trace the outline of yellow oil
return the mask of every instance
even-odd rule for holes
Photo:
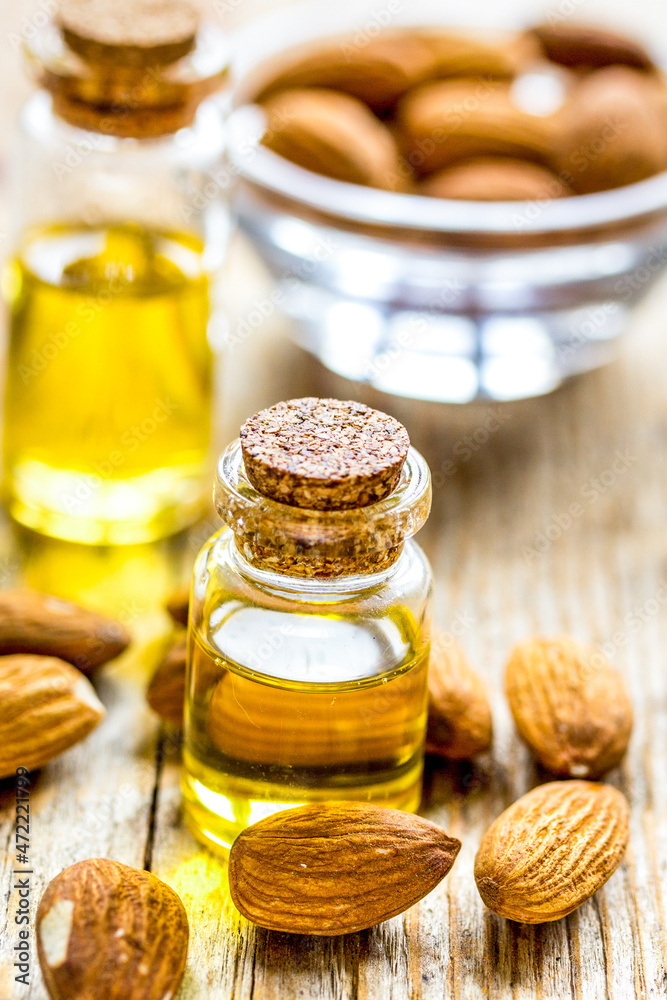
[[[207,337],[210,308],[210,281],[203,264],[203,242],[194,235],[123,225],[101,228],[56,225],[29,232],[4,276],[4,292],[10,308],[10,337],[5,406],[4,457],[4,493],[11,515],[24,525],[48,535],[90,544],[143,542],[172,533],[198,517],[206,491],[211,411],[212,356]]]
[[[230,646],[240,649],[246,641],[255,652],[243,665],[229,658],[191,627],[189,642],[189,682],[183,778],[186,820],[196,836],[214,849],[226,849],[246,826],[281,809],[316,801],[347,800],[365,801],[410,811],[418,809],[421,793],[429,647],[417,633],[408,615],[396,612],[389,624],[368,623],[349,616],[293,615],[294,623],[266,629],[249,619],[245,636],[237,628]],[[379,674],[372,653],[367,671],[359,670],[345,650],[358,649],[360,658],[375,646],[377,656],[386,656],[386,637],[405,651],[399,662]],[[347,680],[351,673],[369,674]],[[276,637],[271,654],[271,631]]]

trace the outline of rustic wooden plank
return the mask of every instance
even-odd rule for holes
[[[90,740],[44,770],[35,793],[35,855],[39,886],[73,860],[102,853],[140,866],[144,859],[182,894],[191,918],[193,944],[181,1000],[284,1000],[319,997],[329,1000],[461,1000],[661,997],[667,994],[665,896],[667,882],[667,539],[664,508],[667,483],[667,418],[664,404],[667,354],[662,317],[664,289],[642,313],[637,335],[623,361],[548,398],[505,408],[497,430],[466,459],[456,456],[455,445],[488,421],[489,406],[456,410],[367,398],[402,417],[437,473],[433,515],[422,539],[436,571],[436,617],[444,629],[456,632],[492,690],[496,736],[492,756],[467,766],[429,762],[423,812],[463,840],[463,850],[449,878],[411,912],[367,933],[339,939],[312,940],[262,932],[238,917],[229,900],[225,867],[197,845],[181,824],[177,745],[167,736],[158,744],[157,725],[142,703],[142,689],[156,643],[169,627],[158,606],[216,520],[178,544],[91,557],[84,552],[27,537],[18,549],[0,532],[0,579],[6,584],[25,558],[29,583],[78,597],[125,615],[140,639],[135,652],[104,673],[98,685],[110,716]],[[543,778],[516,737],[502,691],[502,666],[512,643],[532,633],[561,631],[590,639],[609,652],[629,683],[636,714],[635,734],[625,764],[610,779],[630,797],[632,842],[627,861],[598,896],[564,921],[536,928],[515,926],[484,910],[473,882],[474,855],[483,830],[503,808]],[[359,389],[327,376],[269,325],[230,356],[226,379],[226,436],[251,409],[303,390],[360,397]],[[14,936],[3,909],[0,997],[46,1000],[38,975],[30,991],[12,990],[6,958]],[[5,787],[0,823],[0,845],[8,845],[11,819]],[[151,814],[159,746],[163,754],[154,822]],[[3,893],[8,898],[8,854],[4,850]],[[581,512],[566,518],[574,503]]]
[[[115,614],[133,631],[134,643],[125,655],[96,674],[95,685],[108,714],[89,738],[35,774],[30,795],[31,920],[33,928],[38,901],[47,882],[68,865],[86,857],[110,857],[141,868],[151,847],[153,795],[156,784],[156,749],[159,726],[143,699],[146,677],[169,623],[161,607],[179,569],[180,544],[102,551],[66,545],[21,533],[0,563],[17,571],[18,581],[66,597],[75,597],[93,607]],[[46,998],[33,945],[30,987],[15,983],[10,954],[18,938],[13,916],[18,894],[12,891],[14,784],[10,778],[0,784],[0,874],[3,898],[8,903],[0,910],[0,997],[39,1000]]]

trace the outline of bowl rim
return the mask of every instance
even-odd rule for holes
[[[605,191],[556,199],[503,202],[485,202],[434,198],[416,194],[386,191],[333,179],[304,169],[260,145],[263,118],[257,105],[236,104],[247,80],[267,58],[251,58],[252,66],[243,65],[254,38],[266,39],[285,31],[285,18],[277,19],[275,11],[270,11],[238,27],[231,37],[232,88],[228,140],[228,155],[232,173],[275,196],[333,219],[357,225],[434,233],[507,237],[535,236],[601,229],[629,224],[667,213],[667,170],[645,180]],[[309,40],[336,37],[355,30],[352,22],[344,29],[340,19],[349,5],[361,19],[365,0],[340,0],[332,11],[329,30],[323,29],[327,20],[320,12],[311,31],[304,31],[304,22],[319,9],[316,1],[302,0],[288,10],[303,14],[296,37],[273,51],[273,56],[301,48]],[[426,22],[417,9],[408,11],[389,30],[423,28]],[[456,31],[472,26],[467,19],[454,16],[446,21]],[[517,29],[520,25],[504,18],[490,26],[498,30]]]
[[[329,217],[365,225],[456,234],[489,234],[511,236],[554,233],[602,228],[631,222],[667,212],[667,171],[639,182],[602,192],[536,201],[488,202],[442,199],[415,194],[391,192],[349,183],[320,175],[296,165],[261,145],[257,106],[244,106],[233,111],[228,121],[228,155],[235,174],[270,193]]]

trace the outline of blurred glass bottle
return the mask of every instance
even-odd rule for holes
[[[145,541],[175,532],[198,517],[208,478],[216,307],[215,277],[221,265],[228,234],[228,212],[220,197],[224,123],[219,94],[228,62],[224,36],[215,26],[201,22],[187,0],[64,0],[55,19],[30,41],[27,53],[32,72],[41,87],[22,114],[14,199],[17,222],[16,250],[3,279],[11,316],[4,431],[4,496],[12,517],[31,528],[49,535],[86,543],[125,543]]]

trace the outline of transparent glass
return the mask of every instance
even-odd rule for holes
[[[393,9],[343,0],[325,9],[312,2],[293,6],[289,18],[265,17],[242,29],[234,40],[235,111],[230,122],[230,157],[238,180],[234,204],[242,227],[279,285],[294,338],[333,372],[389,394],[462,404],[477,399],[510,400],[547,393],[569,377],[599,366],[614,358],[633,311],[667,266],[667,173],[614,191],[542,202],[486,203],[443,200],[358,187],[307,172],[258,145],[265,122],[255,107],[243,107],[259,66],[290,48],[324,36],[354,36],[354,44],[363,45],[383,30],[409,24],[474,24],[474,12],[421,0]],[[537,4],[514,3],[484,10],[484,27],[519,27],[543,17]]]
[[[56,537],[93,544],[142,542],[175,532],[200,516],[212,463],[210,451],[214,348],[220,305],[216,281],[228,237],[228,210],[219,197],[219,186],[212,180],[224,150],[223,114],[215,98],[202,102],[192,126],[155,140],[120,138],[84,131],[64,122],[53,113],[50,95],[42,90],[29,101],[22,116],[14,183],[15,253],[4,273],[3,285],[10,316],[4,431],[4,496],[13,518],[35,530]]]
[[[410,538],[426,518],[430,504],[430,477],[424,461],[412,449],[400,483],[390,498],[365,509],[325,515],[275,503],[257,494],[244,476],[238,441],[221,459],[217,489],[219,507],[228,525],[207,542],[196,561],[190,611],[183,778],[186,820],[196,836],[214,849],[225,849],[246,826],[278,810],[313,801],[341,799],[367,801],[414,811],[420,802],[427,703],[427,675],[430,640],[431,573],[425,556]],[[333,576],[308,576],[326,552],[339,558],[351,549],[353,533],[369,542],[352,548],[355,562],[385,546],[396,554],[393,562],[384,571]],[[301,576],[258,567],[255,552],[265,553],[267,541],[277,553],[294,544],[300,534]],[[308,523],[313,544],[308,545],[302,528]]]

